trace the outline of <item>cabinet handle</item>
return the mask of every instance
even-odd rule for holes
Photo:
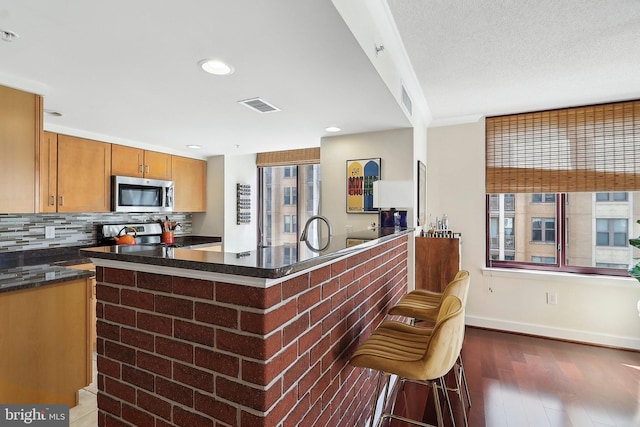
[[[53,195],[49,196],[51,197],[51,205],[54,206],[55,206],[55,196]]]
[[[146,165],[146,172],[147,174],[150,173],[150,165]]]
[[[60,206],[64,206],[64,196],[60,196]]]
[[[142,164],[140,164],[139,168],[139,172],[142,174],[144,172],[143,167],[144,169],[144,165]]]

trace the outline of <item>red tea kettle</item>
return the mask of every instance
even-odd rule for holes
[[[114,237],[114,239],[117,245],[135,245],[136,243],[135,237],[137,236],[137,231],[134,227],[126,226],[119,231],[118,235]],[[129,230],[133,231],[134,235],[127,234]],[[125,234],[121,235],[124,230]]]

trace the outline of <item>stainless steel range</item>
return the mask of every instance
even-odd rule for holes
[[[115,238],[123,235],[127,233],[135,237],[136,244],[140,245],[144,244],[149,245],[166,245],[161,243],[162,227],[160,223],[152,222],[148,223],[129,223],[107,224],[102,224],[98,225],[98,241],[100,245],[116,245]],[[167,246],[177,247],[182,245],[172,244]]]

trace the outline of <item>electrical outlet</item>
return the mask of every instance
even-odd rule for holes
[[[557,293],[552,291],[546,293],[547,300],[547,304],[552,305],[557,305],[558,302],[557,297]]]
[[[53,226],[46,226],[45,229],[45,237],[46,239],[50,239],[55,238],[55,227]]]

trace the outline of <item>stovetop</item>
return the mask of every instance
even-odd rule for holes
[[[121,236],[127,233],[135,236],[136,244],[141,245],[155,245],[171,247],[181,247],[185,245],[174,243],[169,244],[161,242],[162,228],[160,223],[154,222],[149,223],[126,223],[104,224],[98,225],[98,240],[101,245],[116,245],[115,237]]]

